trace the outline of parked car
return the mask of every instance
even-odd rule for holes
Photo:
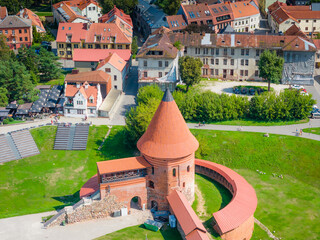
[[[320,110],[319,109],[316,111],[311,113],[311,117],[314,118],[320,118]]]
[[[304,89],[304,87],[300,85],[292,85],[292,88],[294,89],[301,90],[299,89]]]
[[[236,87],[233,88],[233,93],[238,94],[240,94],[240,89]]]
[[[243,94],[247,94],[248,93],[248,89],[244,87],[242,88],[241,89],[241,93]]]
[[[255,95],[255,91],[256,92],[254,88],[250,88],[249,91],[250,96],[251,95]]]

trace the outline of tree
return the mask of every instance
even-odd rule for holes
[[[186,91],[188,91],[190,86],[192,86],[195,84],[199,83],[201,79],[201,68],[203,65],[200,59],[198,58],[194,58],[189,56],[179,57],[179,69],[182,81],[186,84],[187,88]]]
[[[5,40],[5,36],[4,35],[0,35],[0,61],[2,60],[7,61],[5,60],[15,59],[15,55],[13,51],[11,50],[10,49],[7,45]]]
[[[163,92],[159,87],[158,85],[149,85],[139,89],[137,96],[137,103],[140,104],[145,104],[147,105],[151,99],[155,98],[153,99],[161,100],[163,96],[164,93]]]
[[[36,99],[35,95],[36,95],[38,91],[34,89],[34,85],[32,83],[30,79],[30,75],[23,64],[16,61],[11,60],[7,61],[1,61],[0,68],[0,86],[4,88],[8,91],[8,97],[10,102],[16,100],[22,100],[31,101]]]
[[[181,1],[179,0],[157,0],[156,3],[160,8],[162,8],[165,13],[169,15],[175,15],[179,9]]]
[[[41,43],[41,34],[38,32],[37,31],[35,26],[33,24],[32,28],[33,38],[33,43]]]
[[[40,79],[43,81],[59,78],[61,74],[61,64],[58,62],[57,61],[59,58],[55,56],[52,52],[50,52],[43,48],[40,49],[39,59],[39,63],[38,70],[40,75]]]
[[[270,91],[270,83],[279,83],[281,79],[282,75],[282,71],[284,62],[284,58],[277,56],[277,55],[275,51],[270,52],[269,50],[265,50],[260,56],[259,65],[259,77],[261,77],[267,80],[268,82],[268,91]]]
[[[8,102],[8,96],[7,98],[8,93],[7,89],[2,87],[0,87],[0,107],[4,107],[7,106]]]
[[[134,36],[132,41],[131,50],[132,54],[135,55],[137,54],[138,50],[138,42],[137,44],[138,40],[137,36]]]
[[[114,5],[116,5],[116,7],[122,10],[127,14],[131,14],[138,3],[138,0],[99,0],[99,2],[103,10],[103,14],[105,14],[109,12],[109,11],[113,9]]]
[[[24,64],[26,68],[29,72],[30,73],[32,82],[35,84],[39,82],[39,70],[38,72],[39,60],[40,58],[38,54],[35,53],[35,50],[36,49],[23,47],[18,50],[18,61],[23,64]]]

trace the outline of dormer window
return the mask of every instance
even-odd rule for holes
[[[94,102],[94,98],[91,96],[90,95],[89,102],[89,103],[93,103]]]

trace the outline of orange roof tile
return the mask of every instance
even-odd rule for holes
[[[320,51],[320,39],[313,39],[313,41],[318,51],[319,49]]]
[[[209,238],[206,233],[200,230],[196,229],[194,230],[185,237],[186,239],[187,240],[209,240]]]
[[[231,3],[230,4],[230,5],[233,11],[234,18],[240,18],[255,15],[260,13],[259,9],[255,2],[251,1],[245,1],[237,2],[239,1]]]
[[[184,19],[182,15],[171,15],[173,16],[168,16],[166,17],[168,24],[169,28],[172,30],[181,30],[187,27],[187,23]]]
[[[294,23],[291,27],[286,30],[284,34],[290,36],[300,36],[300,37],[308,39],[308,38],[304,32],[295,24]]]
[[[32,25],[38,27],[38,28],[40,31],[41,32],[45,32],[45,29],[38,15],[37,15],[33,12],[30,10],[26,8],[25,8],[21,10],[15,15],[20,16],[21,12],[22,13],[22,17],[28,19],[30,19],[32,21]]]
[[[121,72],[124,68],[126,66],[127,62],[122,59],[117,53],[111,53],[107,58],[100,62],[96,69],[98,70],[106,64],[108,63],[112,65],[114,67]]]
[[[133,25],[131,17],[123,12],[123,10],[118,9],[114,4],[114,8],[107,13],[102,16],[99,18],[99,22],[104,23],[109,22],[111,20],[116,17],[120,18],[120,19],[128,24],[133,28]]]
[[[99,190],[99,184],[97,174],[96,174],[88,180],[82,187],[80,190],[80,199],[82,199],[84,197],[92,195],[94,193]]]
[[[83,83],[87,81],[89,83],[98,83],[105,84],[109,81],[111,81],[111,76],[103,71],[99,71],[82,72],[77,74],[67,74],[65,78],[65,81],[69,83],[73,82],[71,83],[79,82]]]
[[[141,156],[137,157],[132,157],[114,160],[105,161],[101,162],[97,162],[97,166],[99,174],[106,174],[116,172],[126,171],[140,169],[146,168],[152,166]]]
[[[187,237],[190,233],[192,237],[195,234],[191,232],[195,231],[193,230],[198,230],[204,232],[202,233],[206,233],[206,230],[196,214],[195,213],[190,204],[184,195],[180,192],[176,190],[175,190],[170,193],[170,195],[166,197],[172,210],[184,233]],[[196,239],[194,238],[188,238],[191,239]],[[209,239],[208,237],[204,239]]]
[[[87,24],[85,23],[59,23],[58,31],[56,41],[59,42],[67,42],[67,36],[70,36],[71,34],[71,42],[74,43],[79,43],[86,38],[87,28]]]
[[[149,125],[146,131],[137,143],[137,147],[143,155],[156,158],[169,159],[178,158],[189,155],[195,152],[199,145],[198,141],[191,133],[172,96],[169,90],[167,89],[160,104]]]
[[[101,61],[108,57],[110,54],[115,53],[125,61],[129,61],[131,57],[131,50],[129,49],[74,49],[73,56],[73,61],[80,61],[97,62]]]
[[[74,97],[76,93],[80,92],[88,101],[87,102],[87,106],[91,106],[93,107],[97,105],[97,101],[98,91],[96,86],[91,86],[86,82],[79,88],[76,87],[78,86],[68,84],[66,87],[65,92],[65,96],[68,97]],[[93,99],[93,102],[90,102],[89,100],[92,95]]]

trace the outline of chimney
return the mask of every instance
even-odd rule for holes
[[[85,85],[85,89],[88,89],[89,84],[86,82]]]
[[[20,10],[20,18],[23,18],[23,11],[25,10],[21,9]]]
[[[77,82],[76,85],[77,88],[80,88],[80,83]]]
[[[98,82],[97,87],[97,91],[100,92],[100,84]]]

